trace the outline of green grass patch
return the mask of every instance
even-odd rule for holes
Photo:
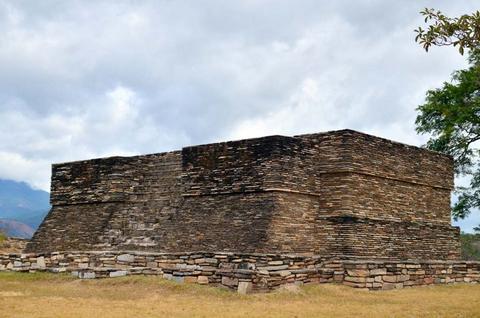
[[[57,274],[46,272],[37,272],[33,273],[17,272],[0,272],[0,283],[5,282],[3,283],[10,282],[21,282],[44,281],[50,282],[55,281],[62,281],[75,280],[76,278],[69,274],[65,273],[57,273]]]

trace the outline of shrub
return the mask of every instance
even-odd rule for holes
[[[480,234],[470,234],[462,233],[461,238],[462,258],[466,260],[480,260]]]
[[[0,232],[0,243],[1,243],[6,240],[7,237],[6,234],[4,234],[1,230]]]

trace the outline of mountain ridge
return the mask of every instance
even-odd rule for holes
[[[4,179],[0,179],[0,228],[6,235],[24,238],[30,238],[41,223],[50,209],[49,198],[49,193],[45,191],[34,189],[25,182],[20,182]]]

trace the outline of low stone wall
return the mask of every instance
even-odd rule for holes
[[[342,265],[344,272],[343,284],[357,288],[380,289],[385,290],[424,285],[457,283],[461,282],[470,283],[480,283],[480,262],[470,261],[386,261],[364,260],[343,260]]]
[[[21,253],[25,248],[29,240],[27,239],[12,237],[8,237],[4,240],[0,242],[0,254],[13,253]]]
[[[464,261],[397,261],[337,259],[326,259],[319,256],[264,254],[212,253],[159,253],[137,252],[83,252],[59,252],[44,254],[0,254],[0,271],[14,271],[25,272],[46,271],[59,273],[68,272],[80,278],[87,279],[133,275],[158,275],[178,282],[208,284],[236,290],[241,293],[270,291],[286,284],[339,283],[353,287],[383,290],[423,285],[456,283],[460,282],[473,283],[480,283],[480,262]]]

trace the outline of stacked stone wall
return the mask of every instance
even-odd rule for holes
[[[52,172],[51,211],[26,249],[31,252],[49,252],[57,250],[140,250],[156,252],[221,251],[251,253],[305,253],[322,255],[326,257],[342,254],[356,256],[429,259],[453,259],[459,257],[459,230],[450,226],[449,203],[453,177],[451,157],[348,130],[334,132],[293,137],[275,136],[189,147],[181,151],[141,156],[98,159],[53,165]]]
[[[276,167],[278,163],[277,158],[282,144],[295,142],[295,138],[279,136],[266,137],[196,146],[183,148],[182,153],[182,169],[183,196],[226,194],[252,192],[258,192],[275,187]]]
[[[224,287],[243,293],[270,291],[289,284],[301,285],[305,284],[336,283],[358,288],[364,288],[374,290],[385,290],[436,284],[480,283],[480,262],[466,261],[402,261],[337,258],[333,259],[326,259],[320,256],[286,255],[279,254],[215,253],[202,252],[182,253],[157,253],[122,251],[76,251],[36,254],[0,254],[0,271],[32,272],[45,271],[56,273],[68,272],[77,277],[87,279],[125,276],[130,275],[155,275],[181,283],[194,283]]]
[[[363,217],[388,219],[398,221],[407,221],[426,222],[446,225],[450,227],[450,216],[444,211],[449,211],[450,207],[450,189],[434,187],[374,176],[368,176],[360,174],[352,174],[349,185],[355,199],[352,202],[351,207],[353,212],[356,216]]]

